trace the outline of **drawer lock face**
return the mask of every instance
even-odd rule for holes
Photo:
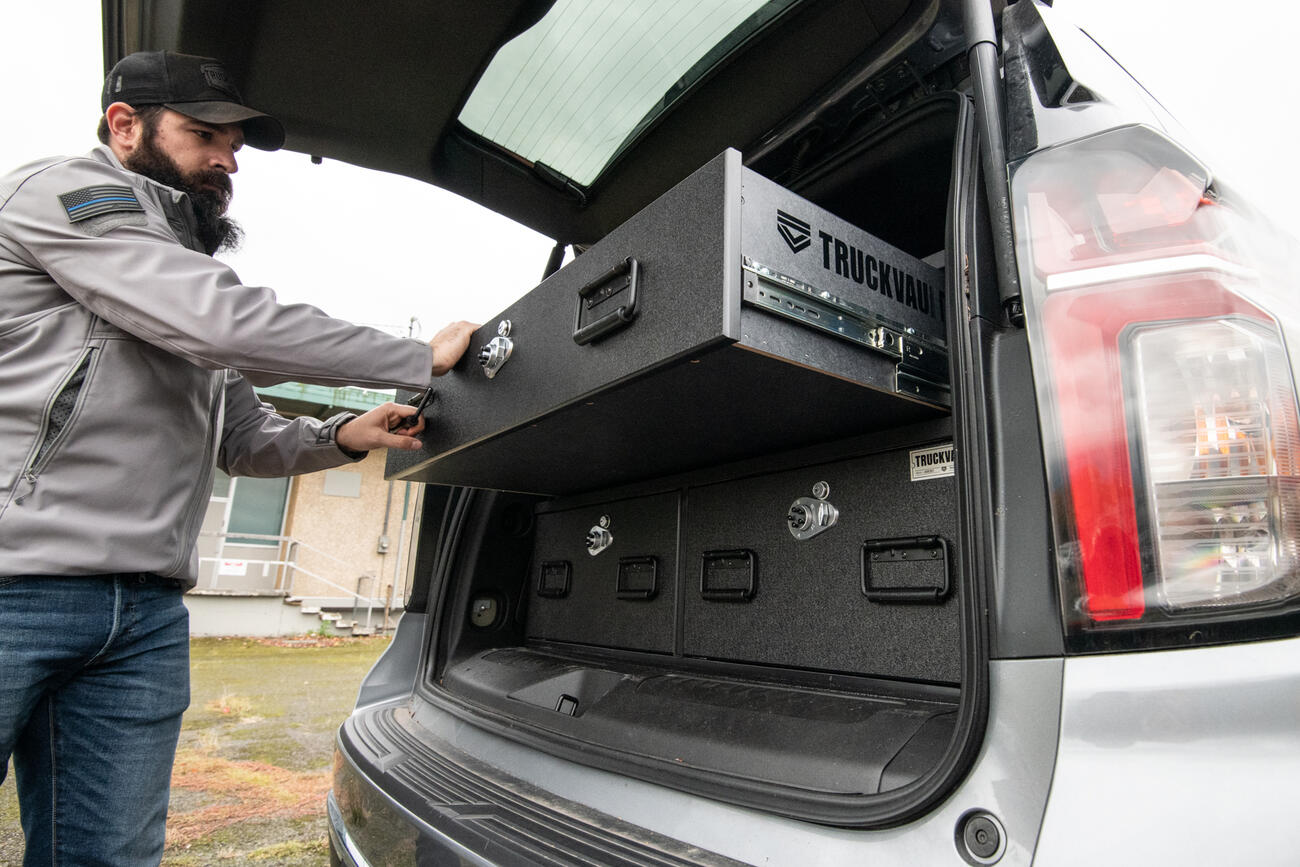
[[[812,497],[800,497],[793,502],[787,512],[786,521],[789,531],[796,540],[803,541],[811,538],[834,526],[839,516],[838,509],[825,500],[829,493],[829,486],[824,480],[814,484]]]
[[[478,361],[487,377],[492,379],[510,358],[513,350],[513,340],[507,336],[510,332],[510,323],[506,319],[498,328],[499,334],[481,348],[478,357]]]
[[[614,540],[612,533],[604,526],[598,524],[589,530],[586,537],[585,544],[589,555],[596,556],[612,545]]]

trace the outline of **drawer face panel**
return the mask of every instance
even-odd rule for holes
[[[908,449],[704,487],[689,491],[683,521],[685,575],[683,641],[684,655],[944,682],[959,681],[960,637],[956,597],[954,576],[944,572],[956,569],[950,544],[955,538],[955,484],[952,476],[911,480]],[[837,513],[833,525],[801,541],[791,531],[791,509],[798,504],[813,512],[818,502],[830,505]],[[864,594],[864,556],[868,567],[874,601]],[[830,490],[823,501],[814,496],[813,488],[823,481]]]
[[[683,655],[689,657],[945,683],[959,682],[961,638],[957,572],[955,482],[950,441],[917,444],[880,453],[651,495],[569,508],[561,501],[538,510],[534,554],[527,583],[527,634],[530,639]],[[949,462],[914,473],[916,454],[943,454]]]
[[[529,638],[668,653],[673,651],[677,593],[677,566],[678,494],[672,493],[612,502],[598,506],[538,514],[537,541],[527,589],[527,634]]]

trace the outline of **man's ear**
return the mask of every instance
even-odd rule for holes
[[[134,109],[125,103],[115,102],[108,106],[105,113],[109,134],[109,144],[119,157],[131,153],[138,145],[144,128]]]

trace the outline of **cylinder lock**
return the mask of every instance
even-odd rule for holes
[[[823,480],[814,485],[813,490],[814,496],[797,498],[789,507],[786,518],[788,528],[794,538],[801,541],[809,539],[828,529],[838,521],[839,511],[825,499],[829,496],[829,485]]]
[[[614,538],[609,529],[610,521],[609,516],[602,516],[597,525],[591,527],[587,534],[585,542],[588,553],[593,557],[599,554],[613,544]]]
[[[478,357],[478,361],[487,377],[492,379],[510,357],[513,350],[513,340],[509,337],[512,327],[509,320],[503,320],[498,326],[498,335],[481,348]]]

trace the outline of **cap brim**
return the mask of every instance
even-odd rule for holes
[[[269,115],[230,101],[207,101],[203,102],[166,103],[165,107],[205,123],[220,124],[239,123],[243,130],[246,144],[257,149],[272,151],[280,149],[284,145],[285,135],[282,123]]]

